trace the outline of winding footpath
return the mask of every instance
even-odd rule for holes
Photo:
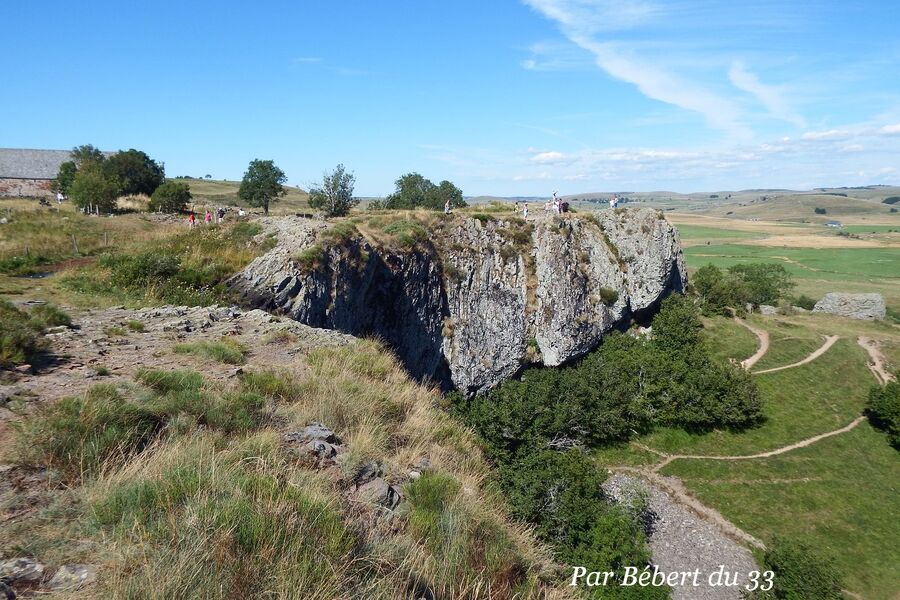
[[[824,344],[805,358],[798,362],[792,364],[753,372],[752,375],[757,375],[776,372],[801,366],[809,363],[816,359],[826,352],[840,337],[836,335],[829,336],[826,336]]]
[[[705,505],[693,496],[678,477],[661,475],[660,470],[678,459],[737,461],[770,458],[812,445],[825,439],[851,431],[865,420],[866,416],[858,416],[845,426],[775,449],[748,455],[709,455],[669,454],[637,442],[631,445],[662,458],[659,463],[646,467],[619,466],[611,470],[619,474],[609,484],[614,497],[618,497],[629,476],[640,478],[648,488],[651,510],[658,514],[660,530],[652,532],[648,539],[656,561],[675,568],[698,561],[705,563],[710,562],[707,554],[715,554],[716,561],[737,565],[753,564],[752,557],[744,556],[740,544],[765,550],[765,543],[732,523],[716,510]],[[861,336],[857,340],[871,358],[867,365],[879,383],[883,385],[895,378],[887,369],[877,341]],[[759,348],[753,355],[739,363],[747,371],[767,354],[769,347],[769,333],[735,316],[734,320],[754,333],[759,340]],[[825,336],[823,345],[799,362],[754,372],[753,375],[776,372],[809,364],[827,352],[840,338],[836,335]],[[701,589],[686,590],[675,586],[672,598],[690,600],[737,597],[721,590]],[[859,595],[847,590],[842,590],[849,598],[860,599]],[[709,526],[733,541],[728,541],[714,533]],[[677,505],[673,507],[665,498],[669,498]],[[637,485],[637,480],[632,479],[631,484]],[[683,547],[686,539],[690,547]]]

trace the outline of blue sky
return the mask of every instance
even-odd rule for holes
[[[403,1],[254,2],[61,2],[32,0],[0,3],[0,61],[5,89],[0,94],[0,147],[67,148],[87,142],[108,150],[135,147],[166,163],[167,174],[239,179],[252,158],[273,158],[295,185],[307,186],[341,161],[357,175],[357,194],[389,194],[398,175],[415,170],[434,180],[451,179],[468,195],[542,195],[591,191],[660,190],[689,191],[773,187],[803,188],[900,182],[900,2],[639,0]]]

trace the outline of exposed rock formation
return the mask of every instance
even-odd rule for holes
[[[486,390],[519,371],[529,360],[556,366],[591,351],[611,329],[650,315],[665,295],[684,289],[686,273],[676,231],[659,213],[645,208],[600,212],[596,217],[541,218],[537,221],[475,219],[455,216],[442,221],[426,242],[419,242],[412,249],[389,243],[374,243],[355,233],[339,238],[321,234],[326,225],[301,219],[271,218],[262,221],[268,233],[274,233],[279,241],[274,249],[254,261],[230,283],[257,307],[283,312],[308,325],[379,337],[391,346],[413,375],[472,393]]]
[[[886,306],[882,295],[877,293],[857,294],[835,293],[828,293],[814,305],[813,312],[822,312],[855,319],[867,320],[884,319],[886,315]]]

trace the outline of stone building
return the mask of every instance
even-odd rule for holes
[[[51,183],[58,173],[60,165],[64,162],[70,160],[70,150],[48,150],[0,148],[0,197],[43,197],[52,196]]]

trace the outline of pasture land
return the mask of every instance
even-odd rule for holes
[[[748,322],[770,334],[770,349],[750,372],[793,363],[820,347],[825,334],[841,336],[837,343],[810,363],[786,370],[754,376],[762,395],[766,420],[757,427],[741,432],[717,431],[699,435],[665,428],[627,444],[596,451],[595,460],[604,468],[658,469],[660,475],[679,478],[688,492],[751,535],[769,544],[778,535],[803,539],[835,557],[848,590],[872,600],[893,600],[900,587],[900,549],[895,542],[900,536],[900,489],[900,460],[883,433],[873,429],[865,419],[849,430],[794,449],[788,447],[804,440],[847,427],[863,413],[867,393],[876,380],[867,367],[868,356],[855,339],[861,335],[877,339],[891,369],[900,368],[900,328],[886,323],[857,322],[816,314],[767,317],[753,315]],[[740,361],[756,351],[756,336],[732,319],[719,317],[705,320],[705,334],[716,356]],[[664,459],[663,455],[744,456],[787,449],[767,458],[736,460],[685,458]]]
[[[233,207],[243,206],[247,210],[262,213],[261,209],[249,207],[238,199],[239,181],[206,180],[202,179],[179,179],[178,182],[185,183],[189,185],[193,199],[193,209],[198,210],[211,209],[218,206]],[[270,206],[270,215],[283,215],[311,211],[308,202],[309,194],[304,190],[291,186],[284,186],[288,193]]]

